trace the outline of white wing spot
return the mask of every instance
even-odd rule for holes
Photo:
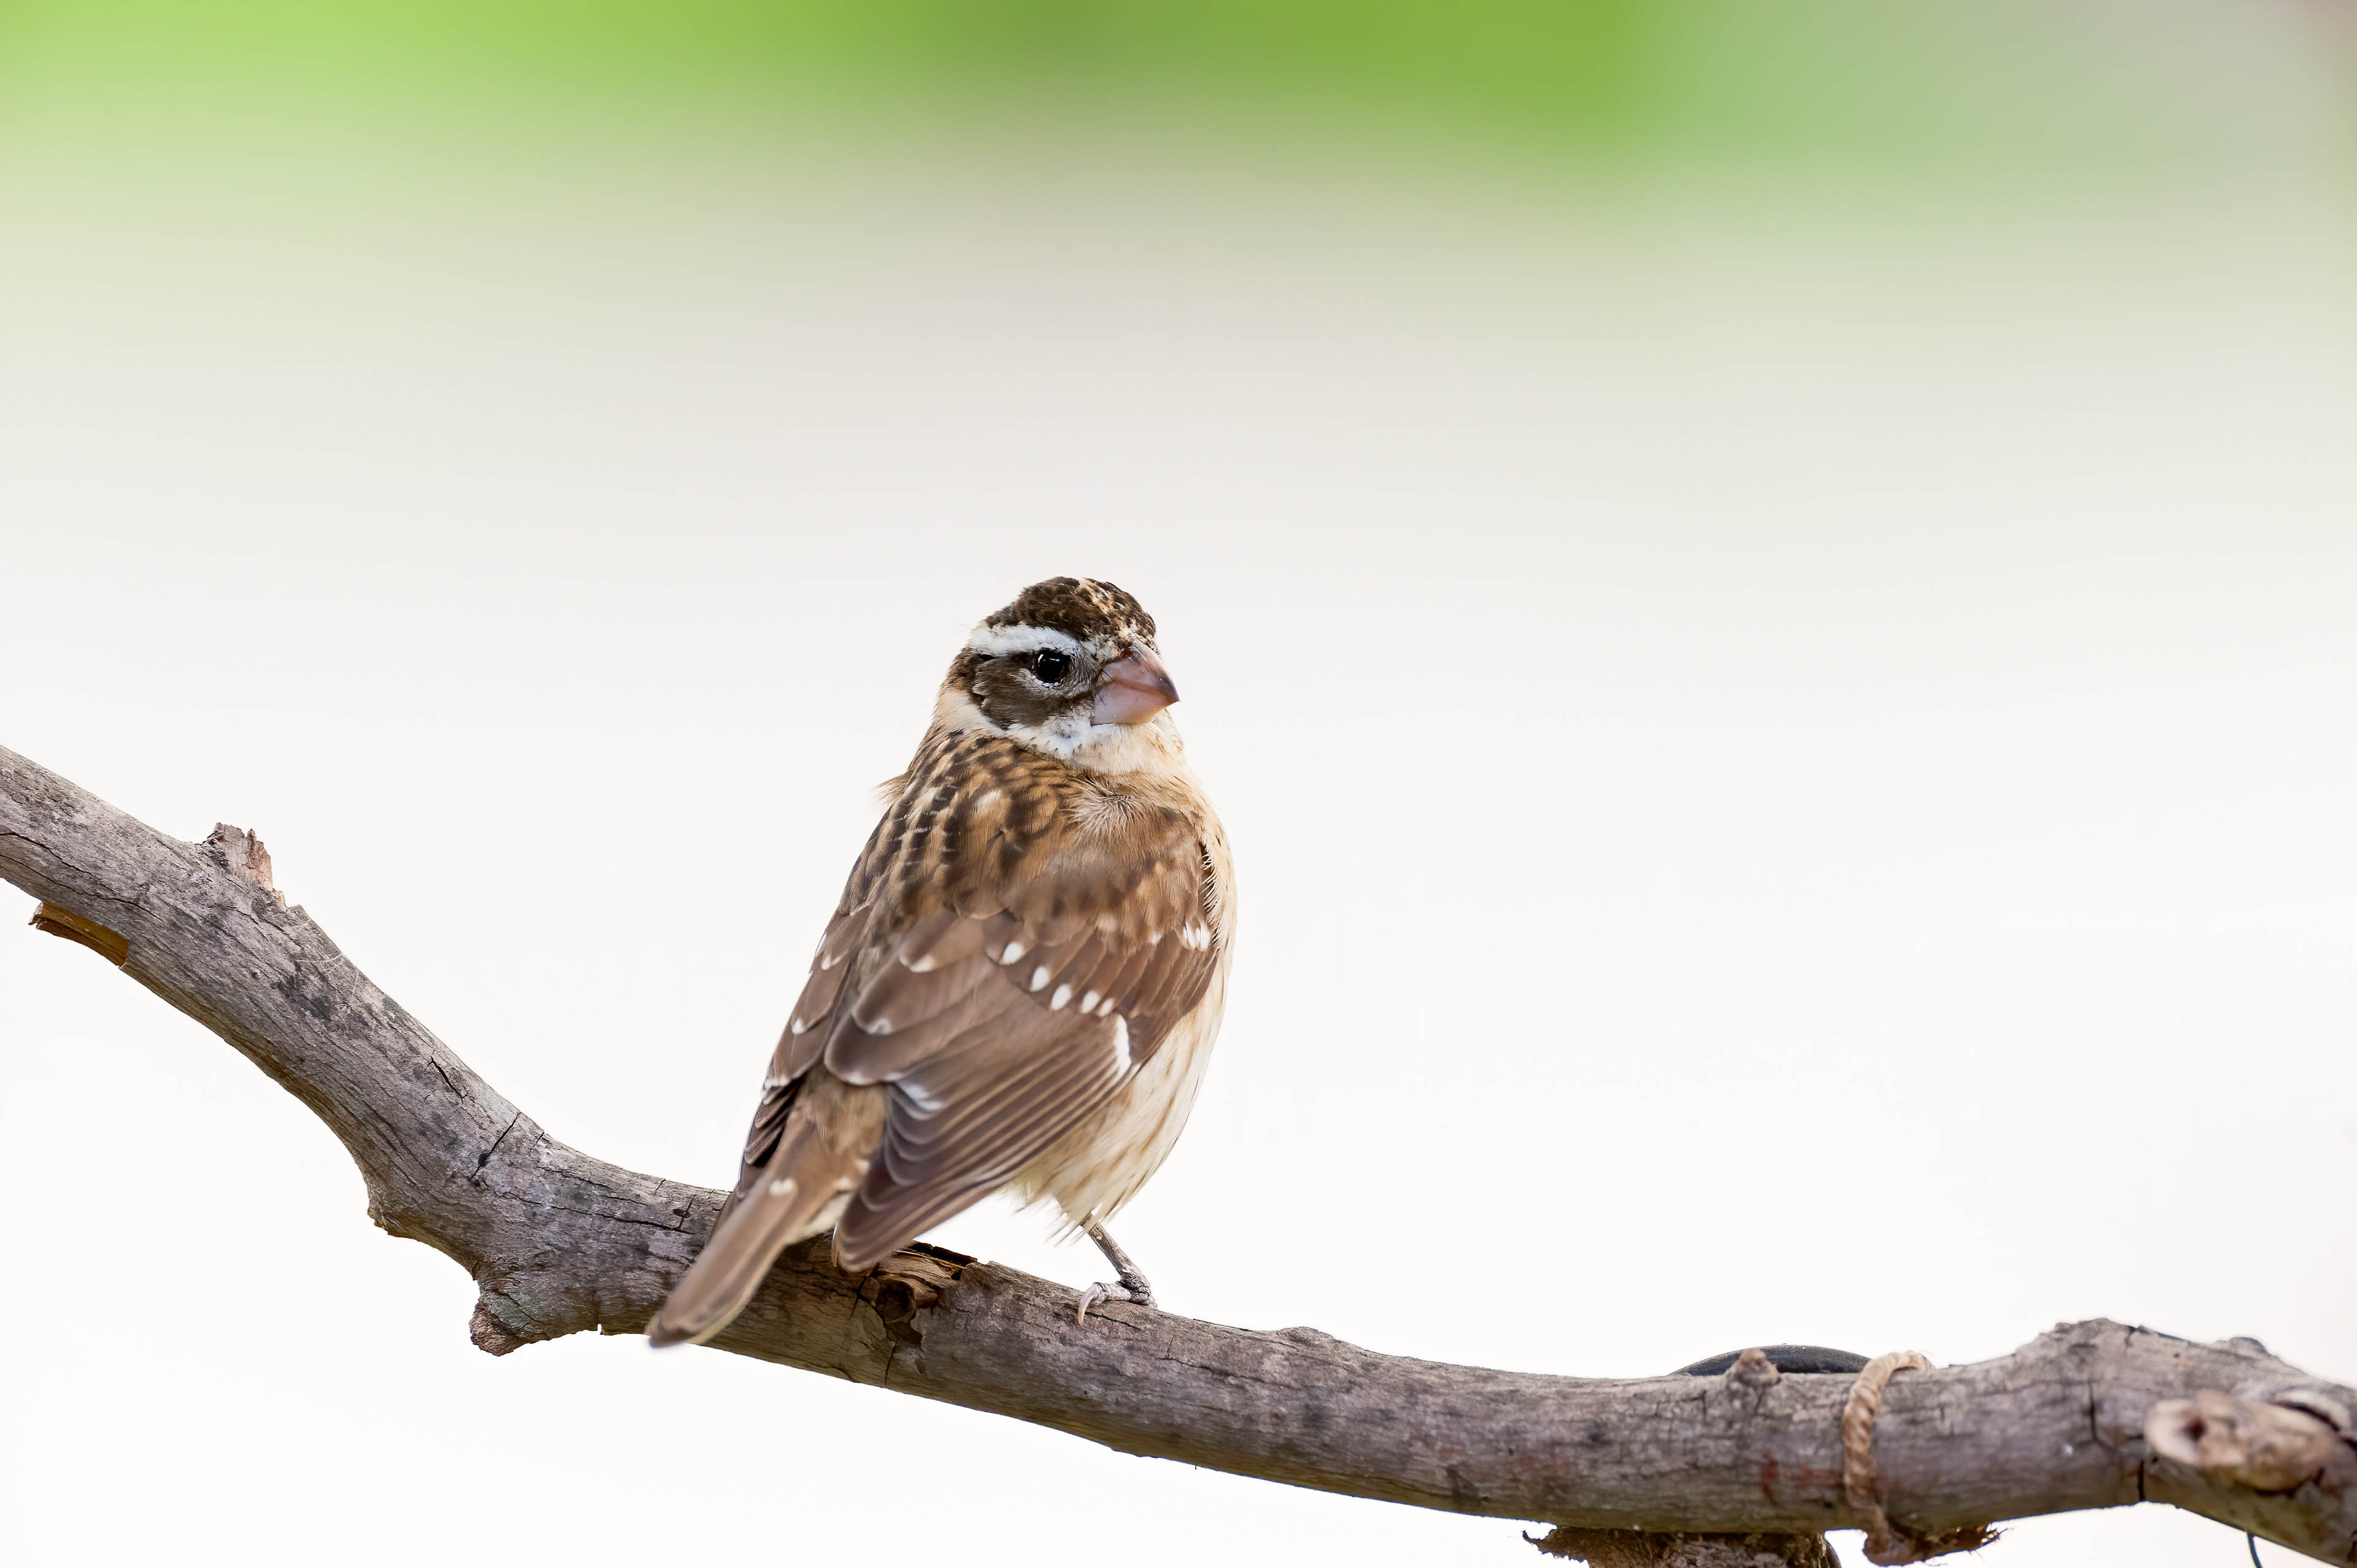
[[[1073,989],[1068,983],[1058,986],[1051,998],[1049,1004],[1051,1011],[1060,1010],[1071,999]]]
[[[1084,994],[1080,1004],[1080,1009],[1083,1014],[1095,1011],[1100,1000],[1100,993],[1092,990]]]
[[[762,1080],[761,1087],[764,1091],[774,1089],[785,1087],[792,1081],[791,1078],[782,1075],[768,1075]]]
[[[912,962],[907,962],[905,967],[912,972],[920,973],[928,972],[936,967],[937,961],[934,955],[929,952]]]
[[[1109,1016],[1113,1015],[1115,1005],[1115,1000],[1108,997],[1098,1010],[1100,1016]]]
[[[822,953],[818,961],[818,968],[822,972],[831,969],[839,960],[834,957]]]
[[[808,1026],[807,1021],[796,1016],[790,1025],[790,1033],[797,1036],[804,1033]]]
[[[866,1032],[878,1036],[890,1035],[892,1028],[892,1024],[888,1016],[877,1018],[873,1024],[865,1026]]]
[[[1020,940],[1008,941],[999,961],[1004,964],[1011,964],[1019,960],[1026,950],[1025,945]]]
[[[1116,1072],[1125,1074],[1130,1069],[1132,1060],[1129,1041],[1129,1034],[1125,1017],[1116,1015],[1114,1019],[1114,1041],[1116,1059]]]
[[[771,1180],[768,1189],[770,1196],[781,1198],[790,1197],[795,1192],[797,1184],[791,1177],[781,1177]]]
[[[1046,987],[1050,978],[1050,972],[1045,965],[1036,967],[1029,983],[1029,989],[1035,993]]]

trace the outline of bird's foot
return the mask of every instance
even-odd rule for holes
[[[1089,1308],[1108,1301],[1123,1301],[1149,1307],[1157,1306],[1151,1286],[1142,1272],[1101,1225],[1090,1224],[1082,1228],[1117,1272],[1118,1284],[1094,1283],[1082,1294],[1075,1320],[1084,1325]]]
[[[1075,1321],[1084,1324],[1090,1308],[1109,1301],[1120,1301],[1154,1308],[1157,1305],[1150,1287],[1141,1276],[1118,1283],[1093,1283],[1081,1293]]]

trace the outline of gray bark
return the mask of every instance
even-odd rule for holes
[[[1754,1356],[1724,1375],[1596,1380],[1514,1373],[1372,1354],[1308,1327],[1254,1332],[1115,1303],[1074,1324],[1070,1290],[996,1265],[920,1247],[862,1279],[834,1270],[823,1240],[790,1252],[716,1348],[1044,1424],[1127,1452],[1370,1498],[1564,1526],[1559,1552],[1596,1530],[1803,1535],[1859,1523],[1846,1498],[1841,1420],[1851,1376],[1777,1373]],[[0,875],[43,902],[36,925],[79,941],[231,1044],[327,1122],[359,1164],[379,1226],[446,1252],[477,1281],[472,1341],[492,1354],[579,1331],[638,1334],[702,1242],[722,1195],[609,1165],[552,1139],[361,972],[304,911],[275,894],[259,843],[232,828],[190,843],[157,832],[13,752],[0,749]],[[2357,1564],[2357,1391],[2302,1374],[2246,1340],[2205,1345],[2099,1320],[2057,1326],[2006,1358],[1894,1376],[1871,1431],[1871,1467],[1893,1525],[1918,1541],[2000,1519],[2155,1500],[2187,1508],[2324,1561]]]

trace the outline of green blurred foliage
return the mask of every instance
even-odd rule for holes
[[[557,104],[811,108],[880,102],[1218,116],[1508,135],[1594,154],[1654,150],[1835,150],[1856,155],[2035,150],[2067,144],[2144,141],[2219,117],[2185,62],[2110,14],[2059,0],[0,0],[0,81],[20,103],[221,97],[384,102],[419,99],[497,109]]]

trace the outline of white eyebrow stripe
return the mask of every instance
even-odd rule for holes
[[[970,637],[968,648],[989,658],[1050,648],[1079,655],[1083,650],[1082,643],[1068,634],[1050,628],[1022,626],[992,627],[977,626]]]

